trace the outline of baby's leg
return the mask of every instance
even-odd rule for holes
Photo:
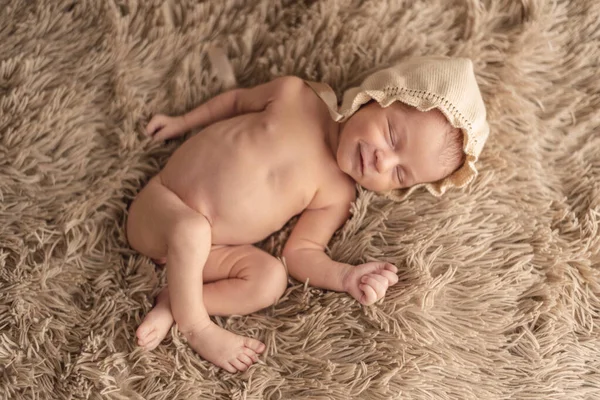
[[[167,261],[167,280],[171,288],[169,295],[173,317],[192,348],[205,359],[231,372],[246,368],[246,357],[253,359],[264,350],[264,345],[256,340],[239,336],[220,328],[210,320],[203,302],[203,291],[201,286],[204,265],[207,260],[211,245],[211,229],[208,220],[202,215],[191,209],[176,195],[160,183],[159,179],[153,179],[139,194],[131,206],[127,226],[127,235],[131,246],[145,255],[155,258],[163,256],[166,251]]]
[[[281,262],[266,252],[252,245],[222,247],[212,251],[204,272],[204,299],[206,307],[210,315],[224,316],[233,315],[247,315],[272,305],[282,296],[287,287],[287,271]]]
[[[204,285],[204,302],[209,315],[242,315],[249,314],[274,304],[284,292],[287,286],[287,273],[282,263],[267,253],[253,246],[231,246],[216,248],[211,251],[204,269],[203,277]],[[173,319],[170,309],[168,288],[164,288],[157,298],[155,307],[145,318],[143,322],[137,330],[138,344],[150,350],[155,348],[164,339],[173,323]]]

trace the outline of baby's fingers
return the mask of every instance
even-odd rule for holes
[[[388,270],[383,270],[378,273],[382,276],[388,281],[388,285],[391,286],[397,283],[398,281],[398,277],[396,273]]]
[[[383,270],[385,271],[389,271],[395,274],[398,272],[398,268],[394,265],[389,263],[386,263]]]
[[[366,305],[370,305],[377,301],[377,294],[373,288],[370,285],[366,284],[361,284],[360,283],[359,288],[362,292],[363,293],[360,300],[359,300],[361,304]]]
[[[146,128],[146,134],[151,136],[155,134],[155,133],[166,125],[166,116],[159,114],[160,115],[156,115],[151,119]]]
[[[370,274],[362,277],[361,279],[361,283],[370,286],[376,294],[376,300],[383,298],[388,287],[388,279],[378,274]]]

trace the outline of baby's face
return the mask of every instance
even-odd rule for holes
[[[360,108],[342,127],[337,150],[337,161],[341,170],[352,177],[359,184],[367,189],[380,192],[409,187],[419,183],[433,182],[444,178],[448,172],[442,163],[440,157],[443,147],[448,122],[438,109],[425,112],[395,102],[385,109],[374,101]]]

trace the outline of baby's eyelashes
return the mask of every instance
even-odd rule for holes
[[[402,186],[404,185],[404,182],[402,174],[402,170],[400,166],[397,166],[395,170],[397,180],[399,185]]]
[[[393,149],[395,146],[395,142],[391,124],[388,119],[388,135],[390,144]]]

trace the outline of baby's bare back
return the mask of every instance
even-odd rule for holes
[[[317,117],[311,119],[309,112],[301,112],[274,115],[267,111],[243,115],[211,125],[184,142],[174,153],[159,175],[163,184],[181,198],[188,206],[204,215],[212,224],[212,243],[233,245],[254,243],[261,240],[282,227],[291,217],[302,212],[311,201],[322,181],[323,169],[331,168],[335,163],[333,155],[325,144],[324,135]]]

